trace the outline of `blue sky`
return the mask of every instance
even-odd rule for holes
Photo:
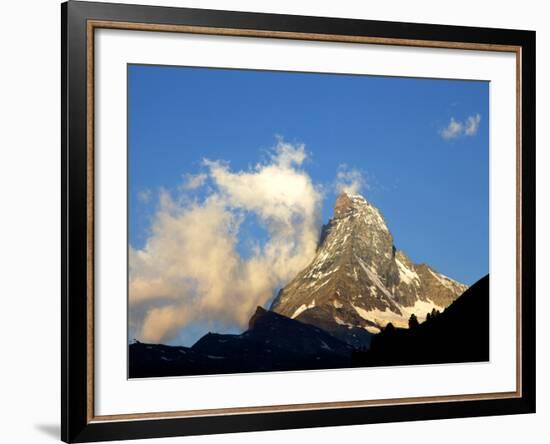
[[[381,210],[393,235],[396,247],[405,251],[414,262],[426,262],[438,271],[470,285],[489,272],[488,245],[489,151],[489,86],[487,82],[215,69],[128,65],[129,243],[134,248],[142,248],[150,233],[152,217],[158,204],[158,189],[176,190],[186,175],[204,172],[203,158],[228,161],[233,171],[247,170],[266,158],[279,137],[290,143],[304,143],[308,156],[302,167],[316,184],[323,187],[322,223],[330,218],[336,195],[332,188],[340,164],[361,171],[367,185],[361,193]],[[266,237],[265,233],[250,217],[242,227],[242,236]]]

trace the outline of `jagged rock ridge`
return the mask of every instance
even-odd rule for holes
[[[129,345],[129,377],[132,378],[252,372],[343,368],[351,366],[352,346],[335,338],[321,329],[280,315],[258,307],[250,322],[249,329],[240,335],[210,333],[206,334],[191,347],[173,346],[158,344],[146,344],[138,342]]]
[[[395,248],[392,236],[380,211],[359,195],[350,195],[343,193],[337,198],[334,210],[334,216],[323,229],[317,253],[310,265],[303,270],[280,292],[271,305],[271,310],[293,319],[315,325],[355,346],[359,343],[368,344],[368,333],[375,334],[390,322],[397,327],[407,328],[410,316],[414,313],[421,323],[433,308],[441,312],[466,290],[467,286],[437,272],[426,264],[413,264],[404,252]]]

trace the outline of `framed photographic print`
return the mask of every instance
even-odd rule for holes
[[[68,1],[62,5],[62,291],[62,440],[78,442],[524,413],[535,412],[535,32],[524,31]]]

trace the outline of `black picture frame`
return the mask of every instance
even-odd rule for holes
[[[359,20],[162,7],[69,1],[61,5],[62,139],[62,276],[62,312],[61,439],[66,442],[83,442],[299,428],[528,413],[535,412],[535,93],[535,32],[528,31]],[[97,420],[90,413],[90,373],[94,371],[88,358],[90,338],[93,328],[88,297],[90,282],[90,230],[90,192],[88,147],[90,142],[88,97],[87,80],[90,75],[87,46],[90,20],[115,22],[253,30],[271,32],[395,39],[449,43],[456,42],[489,45],[509,45],[519,48],[521,85],[519,109],[521,154],[520,188],[521,244],[521,279],[518,290],[521,294],[520,342],[521,370],[519,377],[521,392],[519,396],[494,399],[442,400],[437,402],[389,403],[382,405],[326,408],[288,411],[244,412],[227,415],[205,415],[189,417],[163,417],[109,421]]]

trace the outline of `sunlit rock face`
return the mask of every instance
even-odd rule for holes
[[[380,211],[361,196],[342,193],[336,200],[333,217],[323,229],[318,249],[312,262],[281,290],[271,306],[271,310],[291,318],[320,327],[353,345],[368,344],[370,334],[377,333],[390,322],[397,327],[407,328],[410,316],[414,313],[421,323],[432,309],[441,311],[448,306],[466,290],[466,286],[437,272],[426,264],[413,264],[404,252],[395,248],[392,236]]]

